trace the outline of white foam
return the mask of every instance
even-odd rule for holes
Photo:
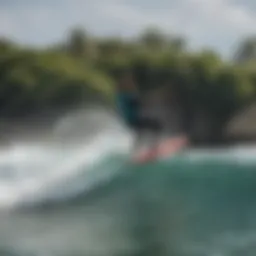
[[[251,164],[256,163],[256,145],[239,145],[232,147],[220,148],[208,149],[210,148],[200,149],[193,149],[189,151],[185,154],[186,158],[193,161],[211,160],[222,161],[228,161],[240,164]]]
[[[46,199],[62,198],[76,193],[81,186],[78,182],[81,175],[85,177],[91,172],[93,164],[98,163],[105,156],[113,152],[126,152],[130,148],[132,136],[120,126],[117,128],[116,123],[111,125],[114,117],[108,118],[106,112],[104,122],[101,126],[101,130],[94,134],[90,133],[90,139],[82,140],[80,139],[79,143],[71,143],[71,140],[67,140],[61,136],[51,137],[51,142],[45,143],[38,142],[27,144],[16,144],[14,143],[7,148],[0,151],[0,207],[14,207],[21,204],[39,202]],[[70,122],[64,122],[61,120],[62,127],[58,124],[58,129],[65,130],[65,136],[72,135],[72,128],[68,129],[65,125],[70,125]],[[72,119],[73,124],[76,128],[76,120]],[[86,133],[86,126],[81,127]],[[106,125],[106,120],[110,121]],[[83,134],[80,130],[80,136]],[[80,122],[81,116],[78,117]]]

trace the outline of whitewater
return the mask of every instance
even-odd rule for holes
[[[83,111],[75,111],[66,115],[56,122],[55,127],[44,138],[27,142],[25,141],[11,142],[7,147],[0,149],[0,208],[12,208],[27,204],[39,203],[43,200],[49,200],[53,199],[60,200],[76,194],[81,189],[86,189],[93,185],[88,182],[90,173],[95,176],[97,165],[106,158],[114,154],[122,155],[129,152],[132,144],[132,136],[114,117],[101,110],[95,110]],[[102,178],[106,177],[113,169],[118,168],[118,162],[115,166],[108,167],[112,170],[102,172]],[[84,184],[79,184],[79,177],[82,175],[86,176],[83,180]],[[89,129],[93,126],[92,130]]]
[[[49,256],[122,255],[203,255],[207,256],[256,255],[256,205],[255,201],[256,187],[256,146],[239,145],[227,148],[213,149],[188,149],[168,159],[140,166],[132,165],[129,160],[134,137],[131,133],[114,114],[102,109],[88,109],[71,112],[57,120],[52,129],[40,139],[30,141],[22,140],[14,141],[0,150],[0,255],[45,255]]]

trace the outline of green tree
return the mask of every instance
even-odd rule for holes
[[[72,30],[71,31],[68,37],[66,47],[67,51],[75,57],[80,58],[84,58],[87,60],[94,60],[96,57],[97,53],[97,49],[96,45],[94,41],[86,32],[86,31],[80,28],[76,28]]]
[[[142,44],[142,45],[151,49],[160,49],[165,46],[166,46],[166,38],[164,34],[158,29],[156,27],[152,27],[145,30],[140,37],[139,40]]]
[[[250,62],[252,61],[256,61],[256,36],[253,36],[248,38],[243,41],[242,42],[239,47],[236,53],[235,54],[235,60],[240,63]]]
[[[241,46],[236,57],[243,65],[223,61],[218,54],[210,50],[202,50],[198,52],[189,52],[186,46],[188,41],[178,36],[167,36],[156,28],[149,28],[138,38],[127,40],[116,38],[100,38],[96,40],[79,28],[70,32],[67,42],[62,42],[46,49],[25,49],[7,40],[0,40],[0,115],[10,116],[50,108],[94,101],[106,101],[114,104],[114,83],[121,73],[130,69],[133,73],[142,93],[152,89],[165,86],[166,93],[176,95],[184,111],[183,119],[188,120],[188,126],[194,115],[201,111],[206,116],[210,124],[212,137],[220,137],[226,123],[234,114],[238,110],[256,99],[255,45],[255,38],[251,38],[245,41]]]

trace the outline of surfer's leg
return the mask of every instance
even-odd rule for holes
[[[154,153],[156,157],[157,155],[158,157],[159,149],[158,147],[161,139],[162,127],[161,123],[156,120],[151,120],[149,128],[151,133],[151,140],[150,144],[152,149],[153,155]]]
[[[143,142],[143,133],[142,129],[138,128],[135,128],[135,137],[134,146],[134,150],[138,150],[141,146]]]
[[[144,137],[144,129],[140,120],[138,119],[136,120],[135,120],[129,124],[130,127],[133,131],[135,135],[134,140],[133,148],[133,152],[136,153],[137,150],[139,150],[143,143]]]
[[[160,122],[157,120],[149,118],[143,118],[141,121],[142,124],[141,125],[144,129],[142,130],[149,132],[148,146],[152,153],[152,155],[157,156],[158,154],[158,149],[159,141],[161,137],[162,126]]]

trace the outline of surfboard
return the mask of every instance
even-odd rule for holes
[[[154,148],[149,148],[139,152],[133,157],[133,162],[138,164],[142,163],[146,163],[158,160],[158,159],[162,159],[167,158],[177,153],[181,150],[188,145],[188,141],[186,137],[184,136],[178,136],[176,137],[172,137],[159,142]]]

